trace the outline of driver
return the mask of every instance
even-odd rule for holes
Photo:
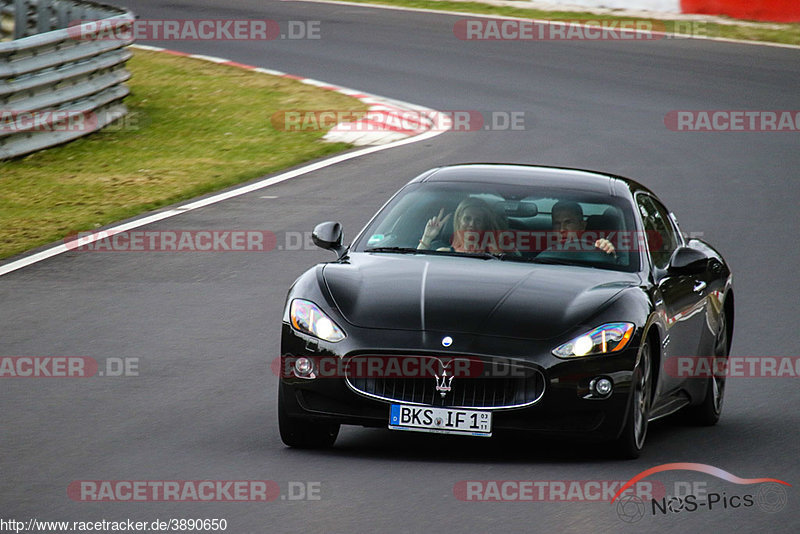
[[[554,232],[559,232],[561,239],[560,241],[561,245],[572,239],[578,239],[579,232],[583,232],[586,227],[586,222],[583,218],[583,211],[579,203],[572,201],[559,201],[552,207],[552,228]],[[615,248],[611,242],[604,238],[595,240],[594,246],[607,254],[615,254]]]

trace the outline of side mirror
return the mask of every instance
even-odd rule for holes
[[[709,258],[702,252],[696,249],[689,247],[680,247],[673,253],[668,266],[668,272],[672,274],[680,274],[684,275],[699,274],[705,271],[708,267]]]
[[[329,221],[318,224],[314,229],[312,233],[312,239],[315,245],[321,248],[335,252],[341,258],[346,250],[342,245],[343,233],[341,223]]]

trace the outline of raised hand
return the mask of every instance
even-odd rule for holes
[[[452,215],[452,213],[444,215],[444,208],[441,208],[439,213],[437,216],[433,217],[427,221],[422,237],[419,244],[418,248],[429,248],[433,240],[440,234],[442,229]]]

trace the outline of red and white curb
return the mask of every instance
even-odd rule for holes
[[[370,145],[359,149],[345,152],[283,172],[222,192],[150,213],[129,221],[98,230],[90,235],[81,235],[80,239],[50,246],[44,249],[4,263],[0,259],[0,276],[4,275],[75,249],[79,245],[86,245],[114,234],[127,231],[193,211],[214,204],[243,195],[347,161],[374,153],[436,137],[451,128],[452,122],[448,115],[431,109],[338,86],[273,70],[243,64],[217,57],[190,54],[144,45],[131,45],[135,48],[194,58],[242,68],[271,75],[293,79],[303,83],[334,91],[360,99],[374,109],[374,115],[367,115],[364,120],[380,120],[393,125],[393,117],[409,115],[426,118],[414,126],[393,130],[388,127],[379,132],[349,131],[349,138],[342,133],[342,140],[348,139]],[[401,126],[413,123],[405,116]],[[360,128],[349,127],[354,131]]]
[[[448,118],[443,114],[426,109],[414,110],[394,104],[390,104],[384,99],[370,97],[362,100],[370,106],[364,118],[350,122],[339,122],[325,134],[324,139],[333,142],[344,142],[356,145],[382,144],[391,142],[411,136],[415,136],[429,131],[434,128],[438,129],[442,128],[441,121],[447,121],[444,129],[449,129],[452,125]]]
[[[263,68],[245,64],[218,57],[180,52],[159,47],[135,44],[130,47],[143,50],[156,51],[178,56],[192,58],[235,67],[294,80],[323,89],[337,92],[358,99],[370,107],[363,118],[352,122],[340,122],[330,129],[323,138],[327,141],[348,143],[356,146],[381,145],[430,132],[434,130],[441,132],[451,129],[452,121],[448,115],[432,109],[339,86],[313,79],[302,77],[276,70]]]

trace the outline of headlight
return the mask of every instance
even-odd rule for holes
[[[617,352],[625,348],[632,336],[635,326],[631,323],[608,323],[577,337],[553,350],[554,355],[561,358],[570,358]]]
[[[291,304],[290,309],[290,321],[292,326],[299,331],[319,338],[331,342],[337,342],[345,338],[345,336],[341,329],[323,312],[312,302],[300,299],[294,299]]]

